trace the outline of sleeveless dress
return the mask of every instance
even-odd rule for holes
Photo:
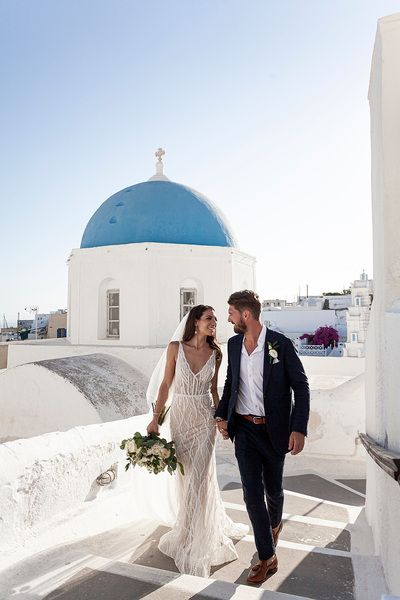
[[[193,373],[187,361],[182,343],[179,344],[174,383],[174,392],[170,412],[170,423],[171,435],[176,447],[177,458],[184,466],[185,475],[177,474],[178,513],[176,522],[172,530],[162,536],[159,543],[159,549],[165,554],[173,558],[178,569],[182,573],[204,577],[210,577],[210,567],[234,560],[238,558],[236,550],[230,538],[239,539],[248,533],[247,525],[234,523],[226,514],[220,494],[216,472],[215,445],[216,432],[213,403],[210,388],[216,365],[215,350],[198,374]]]

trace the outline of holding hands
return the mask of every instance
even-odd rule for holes
[[[225,440],[229,438],[229,436],[227,428],[227,421],[222,419],[217,419],[216,421],[216,425],[218,430],[221,434],[223,439]]]

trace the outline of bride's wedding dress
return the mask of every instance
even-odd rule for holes
[[[220,494],[216,473],[215,446],[216,427],[213,416],[214,412],[210,388],[216,365],[215,350],[198,373],[193,373],[185,356],[183,345],[180,341],[175,373],[173,398],[170,411],[170,421],[171,437],[175,443],[178,460],[183,464],[185,475],[178,474],[177,489],[179,506],[177,520],[172,530],[163,535],[159,543],[159,549],[165,554],[173,558],[178,569],[182,573],[205,577],[209,576],[211,566],[231,561],[239,557],[230,538],[239,539],[248,533],[248,526],[241,524],[236,524],[226,515]]]

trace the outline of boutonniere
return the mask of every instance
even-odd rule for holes
[[[279,346],[278,342],[274,341],[276,342],[268,342],[268,352],[270,360],[270,364],[275,364],[279,362],[278,355],[278,350]]]

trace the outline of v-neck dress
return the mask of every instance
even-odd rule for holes
[[[205,577],[210,576],[210,567],[234,560],[239,557],[230,538],[239,539],[248,533],[247,525],[233,523],[226,514],[219,490],[216,472],[215,447],[216,428],[213,416],[214,410],[210,388],[216,365],[215,350],[198,373],[193,373],[186,358],[182,343],[179,343],[175,372],[174,391],[170,412],[170,421],[171,435],[176,447],[177,457],[184,467],[185,475],[178,474],[178,499],[179,503],[177,519],[173,528],[161,537],[158,548],[165,554],[173,558],[177,567],[181,573]]]

